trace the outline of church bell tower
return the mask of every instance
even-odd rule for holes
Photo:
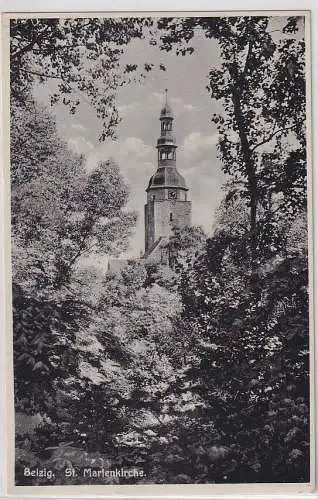
[[[155,249],[165,244],[175,228],[182,228],[191,224],[191,203],[188,199],[188,190],[184,178],[178,171],[176,167],[176,153],[177,147],[175,138],[173,134],[173,124],[174,118],[172,109],[168,102],[167,89],[165,91],[165,103],[160,115],[160,136],[157,141],[157,159],[158,165],[155,174],[151,176],[147,189],[147,202],[145,206],[145,256],[146,258],[152,254]]]

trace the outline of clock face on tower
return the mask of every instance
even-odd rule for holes
[[[169,190],[168,193],[168,198],[172,200],[176,200],[177,198],[177,192],[174,190]]]

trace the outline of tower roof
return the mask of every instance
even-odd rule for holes
[[[165,89],[165,104],[161,111],[160,120],[161,118],[161,134],[157,141],[158,157],[158,167],[156,172],[150,178],[146,191],[162,188],[175,188],[179,190],[188,191],[184,177],[180,174],[176,168],[176,149],[177,147],[175,139],[173,135],[173,112],[168,102],[167,93],[167,89]],[[170,120],[164,120],[168,116]]]
[[[184,177],[179,173],[175,167],[169,166],[159,167],[154,175],[150,178],[148,186],[146,192],[150,189],[160,188],[165,187],[171,187],[180,188],[184,190],[188,190]]]
[[[173,112],[171,106],[169,104],[165,104],[165,105],[162,109],[160,115],[161,118],[166,117],[174,118],[173,117]]]
[[[169,118],[173,118],[173,112],[171,107],[169,103],[168,102],[168,96],[167,98],[168,89],[165,89],[165,104],[161,111],[160,116],[160,118],[169,117]]]

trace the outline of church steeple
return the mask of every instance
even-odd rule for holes
[[[158,157],[158,166],[172,165],[176,166],[176,151],[177,147],[175,139],[173,135],[173,122],[174,118],[172,109],[168,102],[168,89],[165,89],[165,104],[161,111],[160,117],[161,127],[160,136],[157,141]]]
[[[158,164],[156,172],[151,177],[147,189],[147,203],[145,206],[145,251],[148,258],[152,252],[154,247],[159,241],[162,246],[165,240],[171,235],[172,230],[177,227],[181,228],[191,224],[191,203],[187,198],[188,189],[184,178],[179,172],[176,167],[176,151],[177,147],[175,138],[173,134],[173,125],[174,117],[173,112],[168,100],[168,92],[165,88],[165,102],[160,114],[160,135],[157,141],[156,147],[158,152]]]
[[[177,150],[176,140],[174,136],[173,125],[174,117],[172,109],[169,103],[167,94],[169,90],[165,89],[165,103],[160,114],[160,135],[157,141],[156,147],[158,152],[157,160],[158,164],[157,171],[150,179],[147,191],[149,194],[150,190],[158,190],[158,188],[179,188],[175,190],[173,195],[171,191],[164,190],[164,195],[168,197],[174,196],[178,199],[184,199],[184,196],[182,196],[180,190],[184,192],[188,191],[184,178],[178,171],[176,167],[176,148]],[[150,199],[158,198],[154,192]]]

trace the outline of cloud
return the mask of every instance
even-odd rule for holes
[[[70,137],[67,142],[68,142],[69,147],[74,150],[77,154],[83,154],[87,155],[89,152],[93,150],[93,146],[91,142],[87,140],[84,136],[73,136],[75,137]]]
[[[209,135],[204,135],[200,132],[192,132],[187,136],[186,136],[181,147],[180,154],[187,155],[195,153],[199,151],[202,153],[203,149],[206,153],[207,150],[215,150],[218,138],[217,134]]]
[[[185,174],[188,178],[193,178],[193,182],[202,184],[202,179],[207,179],[211,180],[218,185],[223,183],[225,180],[225,175],[222,170],[220,161],[216,157],[211,155],[207,158],[201,160],[199,159],[188,164],[184,164],[184,168]]]
[[[200,108],[191,104],[185,104],[184,107],[185,110],[188,111],[198,111]]]
[[[154,150],[153,146],[150,146],[139,138],[132,136],[130,136],[121,141],[107,141],[100,146],[87,157],[87,168],[90,170],[95,167],[98,162],[106,159],[113,158],[119,165],[123,173],[131,170],[130,166],[138,162],[142,159],[147,162],[151,162],[154,156]]]
[[[163,92],[155,92],[157,91],[153,92],[151,97],[161,102],[162,103],[164,103],[165,95],[165,93]]]
[[[169,97],[168,99],[171,105],[174,106],[178,106],[184,102],[180,97],[176,98],[177,97]]]
[[[120,115],[123,116],[127,114],[127,112],[134,111],[138,107],[140,103],[136,101],[128,104],[119,105],[117,108],[119,112]]]
[[[87,129],[86,128],[84,125],[77,123],[79,124],[73,123],[70,128],[76,131],[83,133],[85,133]]]
[[[60,128],[61,134],[67,142],[69,147],[77,154],[83,154],[88,155],[94,148],[93,144],[88,138],[89,134],[87,128],[81,123],[61,123]]]
[[[170,104],[172,108],[175,115],[178,116],[185,112],[191,112],[198,111],[200,108],[196,106],[191,103],[186,102],[185,100],[179,97],[169,97],[169,92],[168,95],[168,101]],[[163,107],[165,100],[165,92],[153,92],[152,96],[155,100],[159,101],[162,105]]]
[[[132,153],[136,155],[136,157],[148,157],[153,154],[153,146],[150,146],[144,143],[140,138],[134,137],[128,137],[122,142],[120,147],[122,151],[128,154]]]
[[[65,133],[71,136],[75,133],[83,135],[84,134],[87,132],[87,128],[81,123],[67,123],[63,122],[65,123],[60,124],[60,130],[62,130],[64,134]]]
[[[219,163],[215,158],[211,158],[211,160],[205,160],[195,165],[191,170],[184,172],[189,190],[189,198],[192,202],[192,223],[196,225],[202,225],[206,232],[210,233],[211,231],[214,220],[214,214],[222,199],[224,194],[220,187],[225,180],[225,176],[221,171]]]

